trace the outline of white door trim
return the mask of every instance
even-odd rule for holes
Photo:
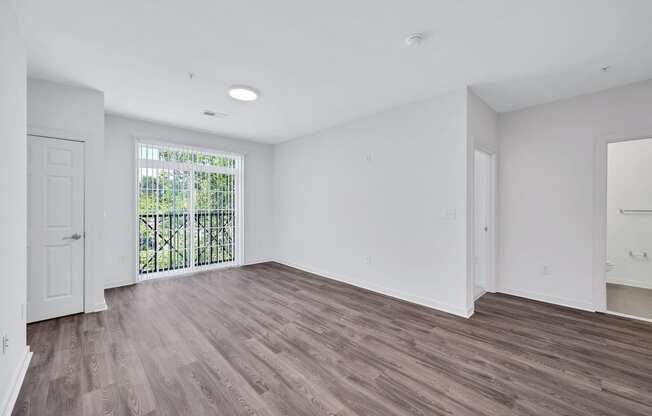
[[[27,370],[33,354],[30,350],[29,346],[26,346],[24,352],[23,358],[16,368],[10,381],[7,391],[0,398],[0,416],[11,416],[15,406],[18,396],[23,384]]]
[[[606,286],[607,280],[606,275],[607,247],[607,184],[608,144],[613,143],[647,139],[652,138],[652,129],[645,131],[636,131],[629,134],[603,136],[597,139],[594,152],[593,233],[593,265],[592,269],[593,275],[593,308],[599,312],[606,312]]]
[[[83,179],[84,187],[83,202],[84,208],[83,213],[84,233],[88,228],[86,211],[87,201],[86,197],[87,191],[87,168],[89,165],[89,159],[87,145],[88,139],[85,137],[66,130],[49,128],[32,125],[28,125],[26,135],[61,140],[75,141],[84,143],[83,156],[84,162]],[[92,285],[88,277],[90,275],[89,264],[85,259],[89,251],[88,243],[88,239],[84,237],[83,241],[84,249],[83,286],[84,299],[83,303],[84,307],[84,313],[89,313],[96,312],[107,309],[106,303],[100,304],[91,304],[94,298]]]
[[[497,263],[496,259],[497,253],[497,193],[497,170],[496,153],[477,144],[474,148],[474,152],[477,151],[484,153],[490,157],[490,194],[489,233],[489,272],[487,278],[487,284],[485,290],[487,292],[495,293],[497,286]],[[473,238],[473,246],[475,249],[475,199],[474,197],[473,210],[473,225],[474,229]],[[474,177],[475,175],[475,156],[474,158]],[[475,182],[474,184],[474,193],[475,191]],[[472,277],[475,279],[475,275]]]

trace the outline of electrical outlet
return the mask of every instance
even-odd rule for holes
[[[368,265],[372,263],[372,259],[371,256],[367,256],[367,258],[366,256],[364,260],[366,265],[367,263]]]
[[[445,210],[444,214],[444,218],[447,220],[451,220],[451,221],[456,219],[456,209],[454,208],[449,208]]]
[[[5,355],[9,347],[9,338],[7,334],[4,334],[3,333],[1,343],[2,341],[2,353]]]
[[[548,265],[543,265],[542,270],[542,274],[545,276],[551,275],[551,267]]]

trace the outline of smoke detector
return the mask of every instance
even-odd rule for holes
[[[419,46],[423,41],[425,37],[426,36],[422,33],[417,32],[410,35],[405,38],[405,42],[407,46]]]

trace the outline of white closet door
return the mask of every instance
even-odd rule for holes
[[[27,321],[32,322],[77,313],[83,311],[84,223],[84,184],[83,143],[56,139],[28,136],[28,282]]]

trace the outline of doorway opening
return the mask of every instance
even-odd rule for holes
[[[607,144],[607,221],[606,244],[607,253],[606,262],[606,310],[610,313],[652,321],[652,139],[641,139]]]
[[[477,148],[474,153],[474,301],[487,292],[495,292],[495,162],[494,155]]]

